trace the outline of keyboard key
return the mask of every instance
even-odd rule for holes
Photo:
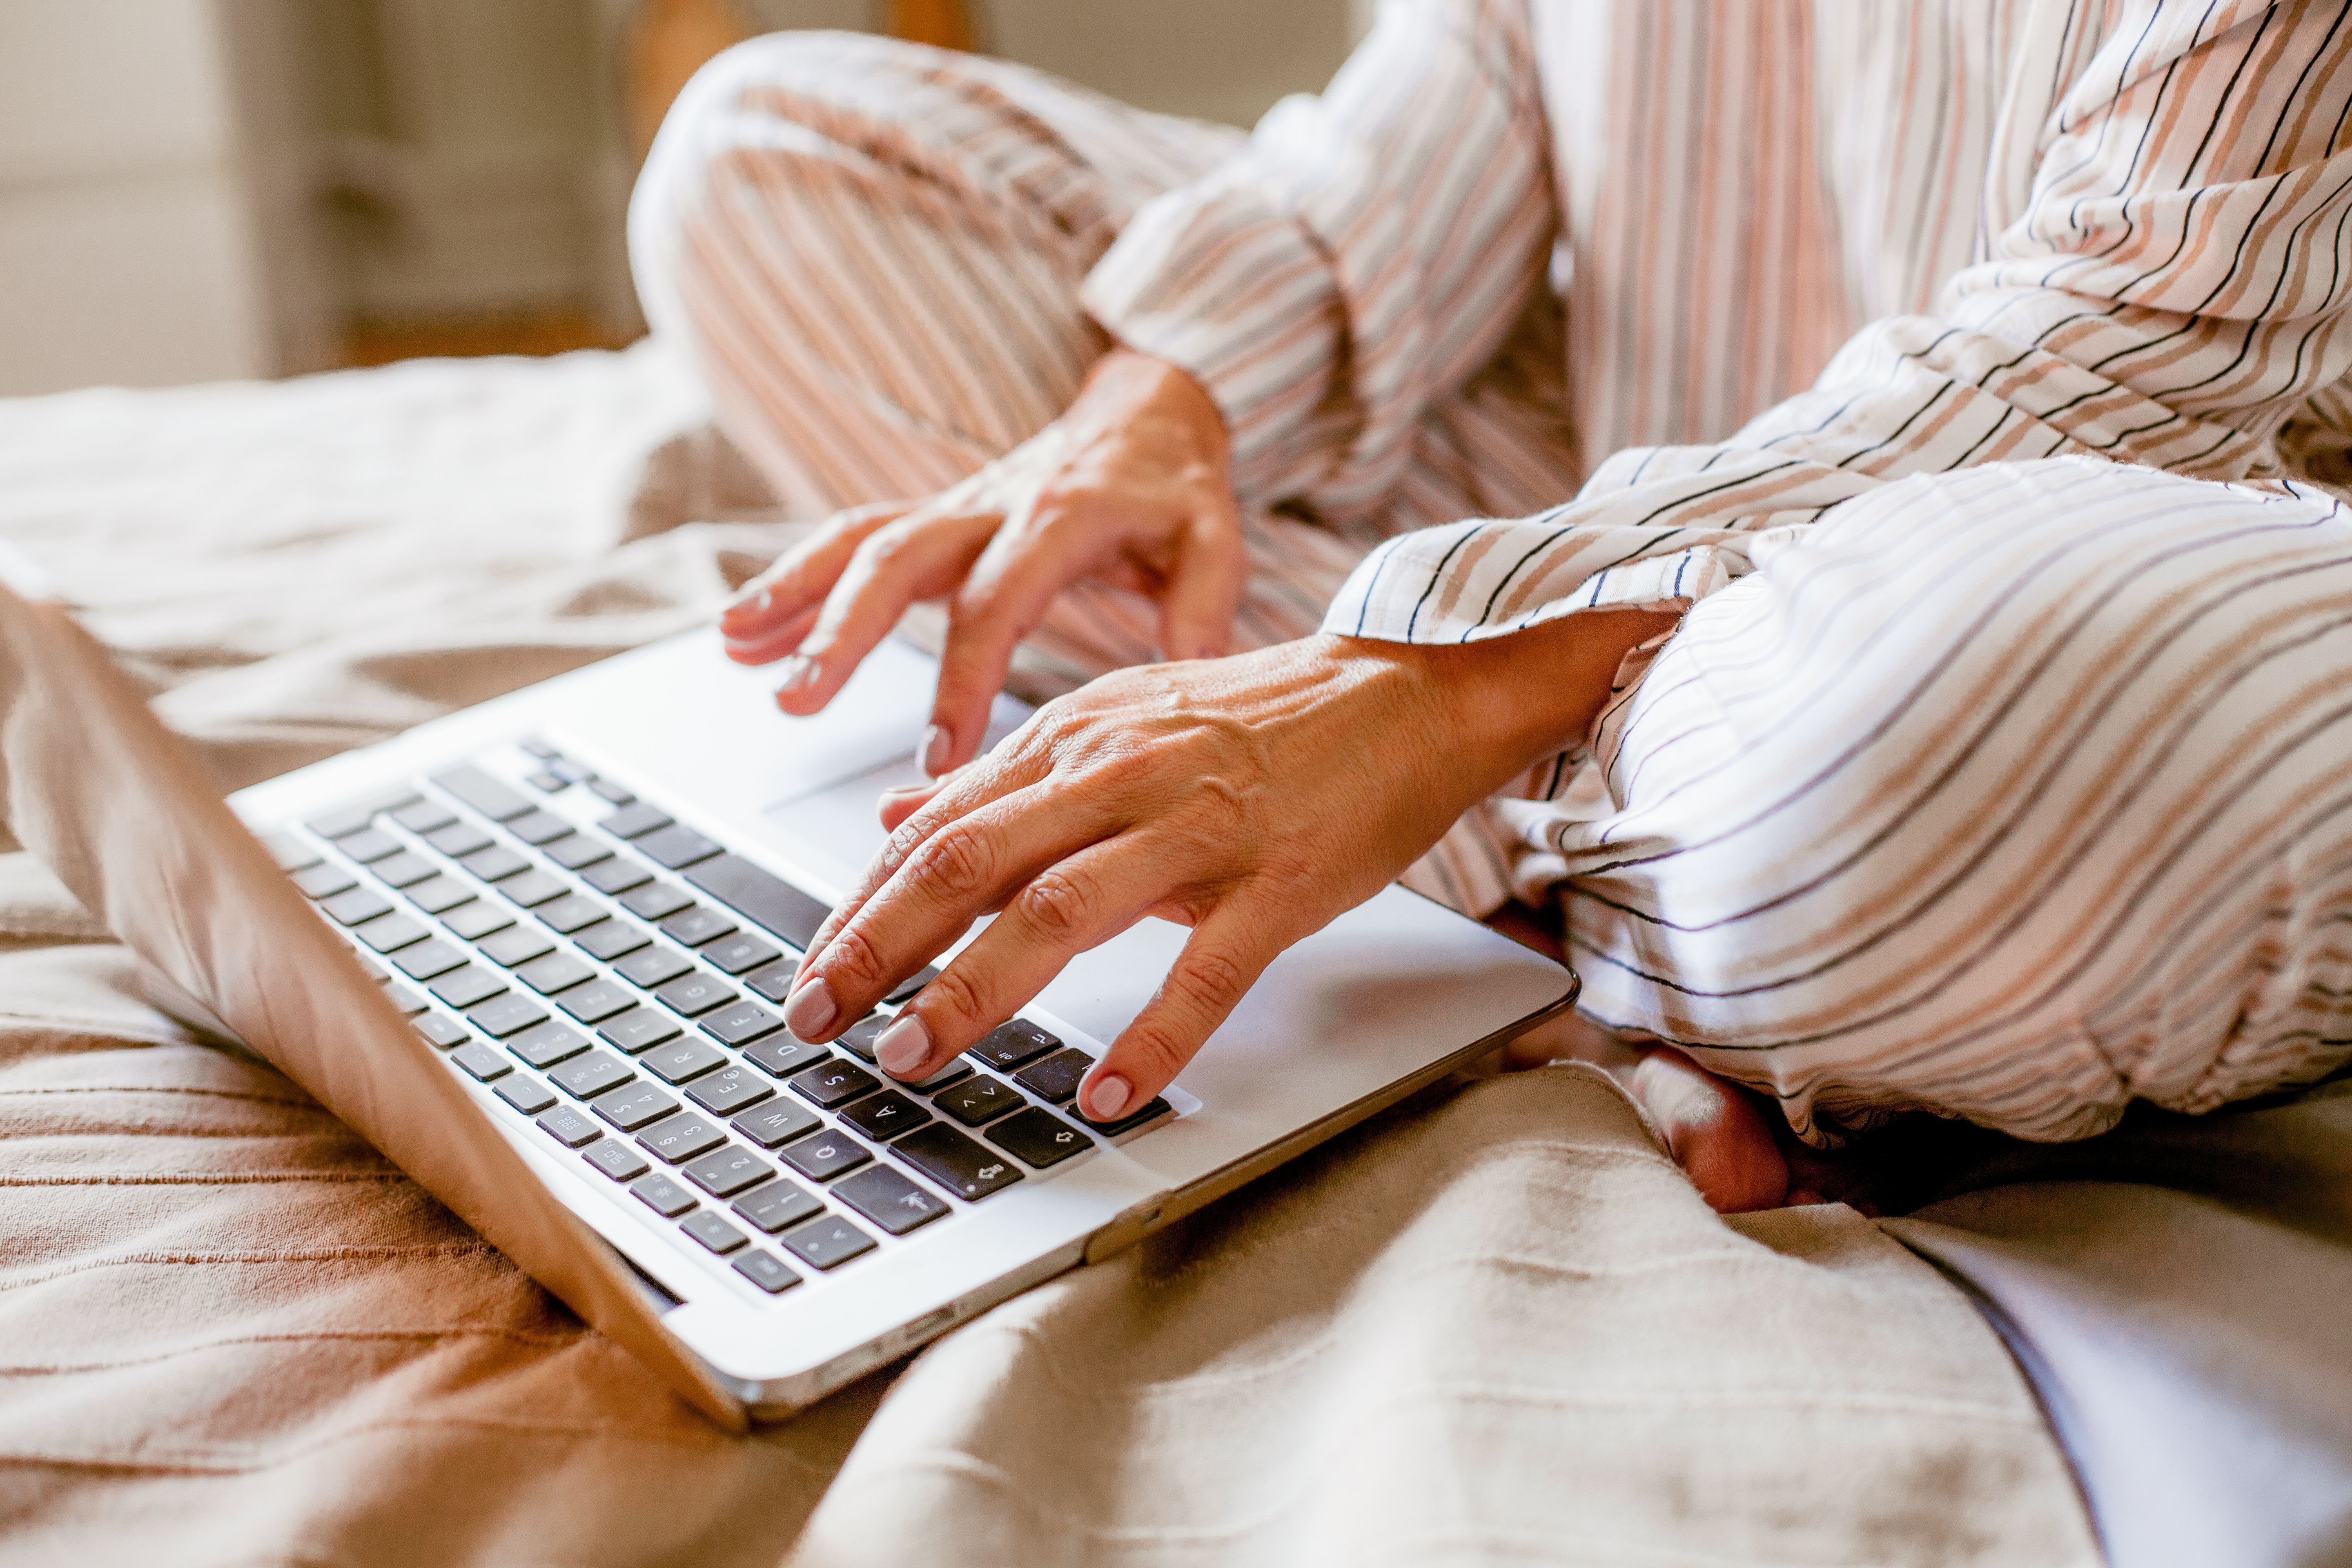
[[[900,982],[881,999],[885,1002],[896,1005],[909,1000],[937,978],[940,973],[936,968],[927,967]]]
[[[1060,1038],[1024,1019],[1016,1018],[998,1026],[970,1049],[969,1054],[983,1064],[1009,1071],[1063,1046]]]
[[[630,1145],[610,1139],[604,1139],[585,1150],[583,1158],[614,1182],[629,1182],[646,1174],[651,1168],[649,1163]]]
[[[579,893],[571,893],[536,909],[535,913],[541,921],[558,932],[569,935],[602,921],[607,912],[599,901]]]
[[[380,984],[390,979],[390,972],[386,969],[363,954],[354,952],[353,959],[370,980]]]
[[[483,881],[496,883],[530,868],[531,863],[525,858],[503,846],[492,845],[461,858],[459,863],[467,872]]]
[[[508,995],[473,1008],[467,1013],[467,1021],[477,1028],[495,1038],[503,1039],[546,1021],[550,1015],[529,998],[520,995]]]
[[[704,962],[728,974],[739,975],[780,956],[780,952],[773,944],[744,933],[737,932],[710,942],[700,948],[699,955]]]
[[[767,1001],[781,1004],[788,996],[798,973],[800,961],[797,957],[786,956],[745,976],[743,982],[747,988]]]
[[[312,900],[324,900],[357,888],[356,879],[340,866],[319,863],[293,875],[292,879],[299,889]]]
[[[371,948],[379,952],[389,953],[422,939],[427,934],[425,927],[415,921],[399,914],[386,914],[352,928],[355,934]]]
[[[704,1109],[720,1116],[729,1116],[773,1094],[772,1089],[761,1079],[748,1068],[731,1065],[721,1071],[698,1078],[688,1089],[688,1097]]]
[[[781,1019],[749,1001],[740,999],[700,1018],[700,1026],[714,1037],[729,1045],[739,1045],[782,1028]]]
[[[404,985],[385,985],[383,994],[401,1015],[412,1017],[424,1014],[427,1008],[425,999]]]
[[[626,1062],[605,1052],[593,1050],[556,1067],[549,1075],[551,1082],[577,1100],[590,1100],[631,1081],[635,1075]]]
[[[824,1183],[863,1165],[871,1159],[871,1152],[855,1140],[838,1131],[826,1131],[802,1140],[782,1150],[780,1156],[797,1172],[813,1181]]]
[[[601,1137],[603,1130],[584,1113],[574,1108],[566,1106],[556,1109],[538,1117],[536,1124],[567,1148],[577,1149]]]
[[[516,968],[516,976],[541,994],[551,994],[578,984],[593,977],[596,972],[589,965],[564,953],[552,952]]]
[[[876,1063],[875,1046],[881,1033],[886,1030],[893,1019],[884,1015],[872,1014],[845,1030],[835,1043],[870,1065]]]
[[[780,1179],[761,1186],[734,1202],[733,1210],[761,1232],[772,1235],[823,1212],[824,1203],[792,1181]]]
[[[678,1023],[667,1016],[641,1005],[605,1022],[597,1030],[603,1037],[625,1053],[633,1055],[677,1037],[682,1032]]]
[[[730,1198],[773,1176],[773,1169],[746,1150],[729,1145],[690,1162],[682,1167],[682,1173],[695,1184],[717,1198]]]
[[[476,898],[475,890],[454,878],[442,874],[436,874],[425,880],[405,889],[405,897],[426,913],[440,915]]]
[[[786,1078],[817,1062],[832,1058],[825,1047],[803,1041],[787,1031],[779,1031],[745,1047],[744,1058],[778,1078]]]
[[[337,842],[337,847],[349,858],[364,864],[387,858],[401,852],[402,847],[399,842],[379,830],[369,828],[347,836]]]
[[[632,1133],[678,1111],[678,1102],[651,1084],[637,1083],[600,1097],[592,1106],[598,1115],[622,1130]]]
[[[682,946],[694,947],[738,931],[737,922],[719,911],[696,904],[661,920],[660,931]]]
[[[633,994],[617,983],[599,980],[565,992],[556,998],[557,1004],[564,1012],[582,1022],[592,1026],[632,1009],[637,1005]]]
[[[320,909],[338,923],[347,926],[358,925],[390,911],[392,904],[373,889],[356,889],[347,893],[324,898]]]
[[[1011,1152],[1033,1167],[1044,1169],[1094,1147],[1093,1140],[1041,1108],[1032,1107],[995,1123],[983,1133],[989,1142]]]
[[[590,788],[608,803],[617,806],[625,806],[635,804],[636,797],[624,787],[607,779],[599,778],[590,781]]]
[[[895,1089],[866,1099],[839,1111],[844,1121],[877,1141],[886,1141],[932,1120],[930,1112],[918,1102]]]
[[[437,1047],[446,1049],[462,1043],[469,1037],[467,1031],[457,1021],[438,1013],[428,1013],[418,1017],[414,1025],[418,1033]]]
[[[984,1146],[943,1122],[934,1122],[889,1144],[889,1152],[953,1194],[976,1202],[1024,1179],[1020,1171],[1008,1157]]]
[[[511,1064],[505,1057],[485,1045],[476,1041],[452,1053],[449,1058],[471,1076],[479,1080],[488,1082],[503,1076],[513,1069]]]
[[[690,1037],[654,1047],[641,1055],[639,1060],[647,1071],[671,1084],[680,1084],[727,1064],[728,1059],[724,1054],[705,1041]]]
[[[582,764],[559,756],[549,761],[549,771],[570,784],[584,783],[593,779],[596,775]]]
[[[541,1081],[526,1074],[509,1075],[495,1090],[500,1099],[523,1114],[534,1117],[557,1103],[557,1097]]]
[[[678,1113],[639,1132],[639,1142],[665,1161],[674,1164],[688,1161],[722,1144],[726,1140],[721,1129],[697,1113],[689,1111]]]
[[[1156,1097],[1143,1107],[1112,1122],[1099,1122],[1076,1111],[1077,1117],[1086,1126],[1107,1138],[1116,1138],[1128,1131],[1165,1116],[1172,1114],[1172,1109],[1163,1098]]]
[[[533,737],[518,742],[518,748],[543,761],[551,761],[562,756],[560,749],[540,738]]]
[[[595,864],[583,873],[583,879],[591,887],[608,895],[616,895],[644,885],[652,879],[652,873],[639,862],[626,856],[617,856]]]
[[[499,931],[478,943],[478,952],[505,967],[520,967],[553,952],[553,942],[545,933],[528,927],[517,927]]]
[[[467,955],[455,945],[438,938],[407,945],[394,955],[393,963],[401,972],[416,980],[428,980],[467,963]]]
[[[373,804],[364,804],[339,810],[310,819],[303,825],[322,838],[336,840],[355,834],[369,826],[379,807]]]
[[[572,831],[572,825],[560,816],[538,809],[534,809],[505,823],[507,832],[526,843],[535,847],[549,843]]]
[[[633,889],[617,900],[625,910],[644,920],[656,921],[693,904],[691,897],[669,884],[653,880]]]
[[[433,847],[453,859],[462,859],[494,845],[494,839],[471,824],[454,823],[449,826],[425,833],[423,837]]]
[[[672,824],[672,817],[649,805],[638,804],[622,809],[603,819],[598,825],[601,830],[620,839],[632,839]]]
[[[829,1215],[806,1224],[779,1237],[782,1246],[812,1266],[825,1271],[876,1247],[872,1238],[844,1219]]]
[[[662,868],[676,870],[719,854],[721,846],[691,829],[674,825],[633,839],[633,847]]]
[[[830,909],[795,887],[737,855],[728,854],[698,865],[685,874],[687,880],[795,949],[804,952],[830,912]]]
[[[794,1091],[821,1107],[830,1109],[878,1089],[880,1080],[856,1065],[835,1058],[793,1077],[787,1083]]]
[[[724,1255],[746,1245],[748,1239],[741,1232],[714,1213],[705,1210],[690,1215],[679,1226],[715,1254]]]
[[[697,1200],[692,1193],[659,1172],[636,1182],[631,1190],[633,1194],[667,1217],[674,1217],[696,1206]]]
[[[928,1079],[904,1086],[908,1092],[927,1096],[932,1095],[972,1075],[973,1069],[962,1058],[951,1058],[948,1065]]]
[[[583,1037],[558,1023],[550,1021],[524,1032],[507,1041],[507,1048],[530,1066],[542,1070],[573,1057],[589,1048],[590,1042]]]
[[[646,946],[650,939],[645,931],[632,922],[615,918],[601,921],[573,933],[573,942],[593,957],[610,962]]]
[[[656,995],[664,1005],[684,1016],[691,1017],[737,1000],[738,994],[714,977],[697,973],[683,976],[656,991]]]
[[[419,799],[391,813],[394,821],[409,831],[422,836],[428,835],[457,823],[458,819],[456,814],[437,801]]]
[[[563,880],[550,872],[535,869],[506,879],[499,884],[498,890],[512,902],[529,909],[549,903],[565,894],[569,890]]]
[[[421,856],[404,850],[399,853],[373,863],[369,868],[371,874],[387,885],[398,889],[410,888],[438,875],[437,868]]]
[[[566,869],[578,871],[612,857],[613,851],[601,842],[575,832],[542,847],[542,853],[551,861]]]
[[[454,933],[467,941],[477,941],[511,927],[515,918],[499,906],[479,901],[461,906],[443,917],[443,924]]]
[[[571,781],[551,771],[541,770],[527,775],[525,782],[544,793],[554,794],[571,786]]]
[[[655,989],[694,969],[692,962],[672,949],[656,945],[648,950],[635,953],[614,964],[614,973],[631,984],[646,989]]]
[[[449,1006],[462,1010],[474,1006],[507,990],[503,978],[478,966],[468,965],[433,982],[429,988],[433,994]]]
[[[1095,1058],[1073,1047],[1036,1060],[1014,1075],[1014,1083],[1041,1100],[1055,1104],[1066,1103],[1073,1098],[1084,1075],[1094,1064]]]
[[[877,1165],[848,1178],[832,1188],[834,1196],[894,1236],[903,1235],[949,1212],[948,1203],[889,1167]]]
[[[476,767],[466,765],[431,775],[431,782],[466,805],[495,821],[505,822],[531,809],[529,800]]]
[[[259,841],[283,871],[290,874],[321,864],[323,857],[307,843],[290,834],[276,833],[262,836]]]
[[[1001,1081],[984,1075],[977,1075],[945,1090],[935,1101],[940,1110],[968,1127],[975,1127],[1025,1106],[1025,1100]]]
[[[734,1116],[731,1125],[755,1144],[772,1150],[822,1126],[819,1118],[794,1101],[779,1100]]]

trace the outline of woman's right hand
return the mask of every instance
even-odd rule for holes
[[[1223,654],[1248,568],[1228,472],[1226,431],[1213,400],[1188,374],[1162,360],[1117,348],[1097,363],[1070,408],[1028,441],[950,489],[920,501],[875,504],[840,512],[750,584],[719,621],[730,657],[751,665],[791,656],[776,698],[784,711],[806,715],[821,710],[914,601],[947,597],[950,621],[932,717],[919,754],[923,770],[936,778],[976,754],[1016,643],[1040,623],[1057,593],[1089,575],[1143,592],[1160,601],[1161,654],[1171,660]]]

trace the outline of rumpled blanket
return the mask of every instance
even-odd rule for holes
[[[1393,1110],[1129,1254],[1038,1288],[793,1420],[738,1438],[712,1428],[551,1299],[265,1062],[193,1035],[142,1001],[133,963],[28,856],[0,853],[0,1557],[12,1563],[633,1564],[1477,1563],[2093,1564],[2098,1556],[2063,1458],[2002,1345],[1956,1289],[1852,1210],[1831,1205],[1723,1222],[1700,1205],[1608,1078],[1573,1067],[1452,1085]],[[678,367],[645,347],[550,361],[420,363],[270,385],[75,394],[0,405],[0,534],[37,558],[231,788],[694,623],[790,537]]]

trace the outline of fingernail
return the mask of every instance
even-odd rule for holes
[[[768,611],[772,603],[772,591],[765,586],[744,594],[727,605],[722,614],[722,619],[731,620],[744,614]]]
[[[920,752],[919,764],[929,777],[936,779],[948,771],[951,737],[942,726],[935,724],[929,727],[925,732]]]
[[[813,659],[804,656],[795,656],[785,663],[777,689],[779,695],[798,691],[811,683],[816,673],[816,665]]]
[[[930,1038],[921,1020],[910,1014],[902,1013],[875,1041],[876,1058],[881,1067],[895,1077],[913,1078],[930,1052]]]
[[[1125,1110],[1131,1097],[1131,1088],[1124,1079],[1115,1074],[1107,1074],[1096,1079],[1087,1092],[1087,1116],[1101,1122],[1115,1120]]]
[[[818,978],[808,982],[793,994],[784,1011],[785,1022],[792,1032],[804,1039],[813,1038],[829,1026],[836,1016],[837,1008],[825,980]]]

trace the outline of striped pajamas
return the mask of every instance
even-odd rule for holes
[[[758,40],[703,73],[664,130],[631,216],[649,318],[697,351],[733,435],[808,510],[943,486],[1051,419],[1109,334],[1190,369],[1225,414],[1255,567],[1240,632],[1249,645],[1312,629],[1416,643],[1493,637],[1598,605],[1683,608],[1679,630],[1633,657],[1595,730],[1464,821],[1411,879],[1473,912],[1562,889],[1589,1010],[1777,1096],[1798,1131],[1819,1142],[1916,1104],[2045,1140],[2100,1131],[2135,1097],[2192,1111],[2333,1069],[2352,1048],[2343,963],[2352,837],[2330,781],[2352,757],[2352,522],[2329,488],[2352,444],[2352,24],[2344,6],[2219,0],[1404,1],[1320,97],[1286,101],[1249,138],[1137,112],[1010,66],[831,35]],[[1149,656],[1153,616],[1115,589],[1070,595],[1030,652],[1059,679]]]

